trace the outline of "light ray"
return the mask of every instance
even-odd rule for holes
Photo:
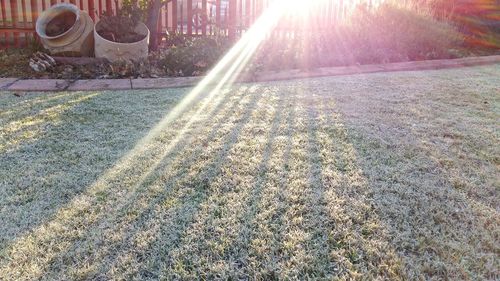
[[[92,210],[92,198],[99,192],[109,190],[109,186],[128,171],[141,162],[141,158],[148,154],[154,139],[158,137],[170,124],[184,113],[189,112],[199,99],[203,102],[193,113],[189,113],[190,117],[174,138],[162,149],[160,157],[155,157],[151,166],[147,167],[137,179],[139,183],[122,190],[120,196],[122,200],[134,192],[147,176],[158,166],[161,161],[191,129],[192,125],[205,110],[211,102],[219,103],[223,100],[220,96],[222,88],[232,85],[254,54],[257,49],[277,24],[287,10],[282,8],[291,2],[284,0],[277,0],[272,3],[254,24],[235,45],[208,74],[201,82],[152,129],[123,157],[113,167],[108,170],[80,196],[74,199],[54,215],[54,219],[35,229],[31,233],[18,238],[7,247],[16,250],[10,261],[0,263],[0,273],[7,273],[3,270],[9,268],[9,264],[22,261],[23,265],[20,271],[26,268],[33,268],[33,275],[41,276],[52,259],[56,257],[58,253],[70,247],[70,243],[60,244],[58,250],[43,252],[43,259],[32,259],[26,257],[40,254],[32,251],[40,241],[50,241],[56,238],[75,217],[81,216],[83,210],[87,210],[90,217],[86,220],[99,219],[102,215],[103,210]]]

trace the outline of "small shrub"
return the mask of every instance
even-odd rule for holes
[[[455,49],[463,44],[463,39],[454,25],[436,20],[430,13],[390,4],[385,4],[374,10],[368,10],[362,6],[354,12],[349,23],[333,26],[327,31],[312,32],[305,30],[293,38],[280,39],[278,43],[272,39],[264,44],[257,55],[256,65],[263,68],[274,69],[299,67],[303,68],[340,65],[366,64],[457,57],[460,53]]]
[[[159,66],[164,70],[167,75],[176,76],[187,76],[191,75],[195,76],[203,74],[213,67],[230,47],[229,42],[225,39],[219,38],[198,37],[200,38],[183,39],[170,47],[160,52],[159,57]]]
[[[360,9],[354,14],[352,26],[348,27],[352,35],[351,38],[346,38],[351,50],[353,50],[355,59],[359,62],[379,62],[409,60],[417,60],[443,58],[449,58],[451,55],[449,50],[457,46],[462,44],[463,39],[454,26],[448,23],[439,21],[433,18],[430,14],[421,13],[387,4],[373,11],[368,11],[364,9]]]

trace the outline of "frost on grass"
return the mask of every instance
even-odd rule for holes
[[[391,279],[498,279],[499,226],[498,167],[500,96],[499,66],[453,70],[375,74],[251,85],[239,85],[222,91],[212,99],[202,98],[156,134],[141,141],[162,118],[185,97],[185,90],[39,94],[14,95],[0,92],[0,279],[154,279]]]

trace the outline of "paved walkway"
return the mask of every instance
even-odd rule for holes
[[[494,64],[500,63],[500,55],[495,56],[472,57],[456,59],[407,62],[371,65],[320,68],[309,70],[266,71],[250,75],[242,75],[237,82],[257,82],[285,80],[303,78],[357,74],[378,72],[426,70],[450,68]],[[179,78],[111,79],[79,80],[41,79],[32,79],[0,78],[0,90],[21,91],[76,91],[99,90],[118,90],[141,89],[172,88],[195,86],[204,77],[181,77]],[[214,79],[216,83],[219,79]]]

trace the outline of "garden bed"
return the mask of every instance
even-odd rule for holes
[[[371,11],[360,9],[355,12],[351,24],[344,24],[316,32],[308,30],[299,31],[294,38],[276,34],[264,41],[247,65],[245,70],[252,72],[271,70],[294,69],[370,64],[456,58],[471,56],[492,55],[500,55],[499,29],[493,26],[487,29],[489,25],[478,20],[476,25],[484,27],[476,34],[470,32],[471,28],[459,28],[456,23],[445,20],[438,20],[430,13],[411,8],[391,5],[383,5],[378,9]],[[197,76],[207,73],[231,47],[233,42],[224,37],[186,37],[174,35],[168,37],[159,50],[151,53],[147,59],[136,61],[121,61],[113,63],[99,63],[83,66],[58,65],[53,70],[37,73],[29,68],[28,61],[33,49],[40,49],[35,45],[29,49],[0,51],[0,77],[77,79],[106,78]],[[111,36],[109,26],[103,34],[110,39],[119,35],[120,40],[131,41],[138,34],[128,34],[128,28],[117,29]],[[108,26],[120,25],[111,21]],[[127,23],[123,27],[128,27],[133,23]]]

